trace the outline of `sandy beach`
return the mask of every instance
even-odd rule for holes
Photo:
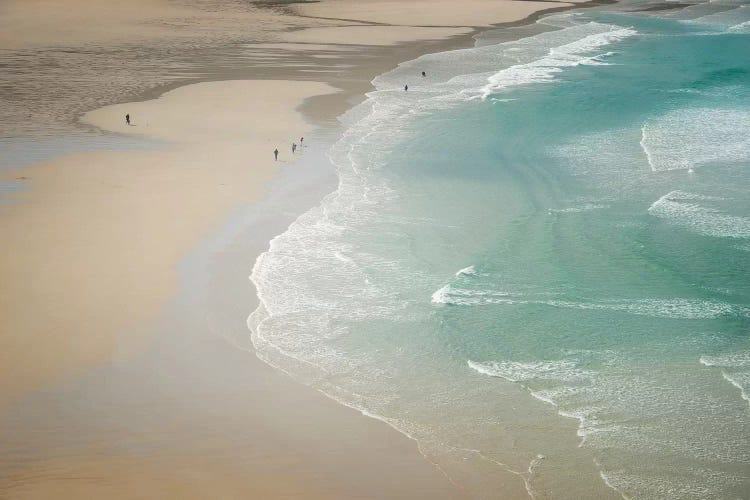
[[[310,171],[298,185],[286,182],[305,161],[320,157],[338,132],[336,117],[361,99],[373,77],[423,53],[470,45],[474,34],[486,26],[518,22],[544,9],[570,7],[573,3],[475,0],[465,2],[338,0],[260,7],[229,3],[227,10],[152,0],[89,7],[89,2],[36,1],[0,3],[0,45],[11,70],[0,106],[8,117],[0,129],[4,147],[16,140],[45,149],[45,161],[28,161],[23,148],[1,158],[0,180],[22,188],[4,195],[0,209],[0,438],[0,498],[460,498],[466,492],[419,452],[416,443],[385,424],[342,406],[257,360],[244,322],[257,303],[247,277],[256,257],[298,214],[313,205],[336,185],[333,170]],[[162,54],[138,73],[136,58],[117,60],[117,49],[132,53],[150,46],[182,47],[174,66],[164,65]],[[80,66],[34,76],[33,69],[46,56],[58,64],[67,50]],[[524,482],[510,472],[497,486],[502,498],[527,497]],[[303,135],[308,146],[293,156],[290,145]],[[224,46],[241,47],[220,61],[214,55]],[[294,199],[292,206],[262,204],[270,199]],[[86,149],[88,136],[112,146]],[[76,136],[74,153],[56,145]],[[99,52],[107,52],[109,62],[96,64]]]
[[[3,402],[18,393],[77,369],[82,364],[96,363],[128,350],[137,335],[129,335],[127,342],[119,342],[111,335],[101,335],[113,324],[126,331],[142,320],[153,317],[179,284],[175,263],[226,214],[256,196],[274,171],[273,149],[282,147],[281,163],[291,158],[286,133],[291,129],[303,136],[310,128],[288,103],[300,104],[304,98],[336,90],[324,84],[282,81],[202,83],[172,91],[155,100],[109,106],[84,115],[82,121],[112,132],[143,135],[170,142],[167,151],[78,153],[6,174],[13,178],[22,176],[33,179],[33,189],[24,192],[3,213],[3,232],[8,241],[19,242],[11,247],[28,249],[5,255],[0,264],[4,278],[2,314],[8,332],[18,332],[3,351]],[[246,119],[255,113],[274,117],[266,122]],[[240,108],[236,105],[246,94],[259,96]],[[23,354],[31,352],[38,358],[32,364]],[[123,119],[128,111],[133,118],[129,127]],[[55,329],[54,337],[45,333]]]

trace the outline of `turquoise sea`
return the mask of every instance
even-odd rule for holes
[[[251,273],[262,303],[248,321],[259,357],[348,406],[385,421],[417,441],[423,454],[476,498],[499,498],[514,480],[533,498],[750,498],[750,3],[718,0],[681,9],[638,11],[638,2],[543,17],[525,38],[497,44],[490,37],[473,48],[424,56],[376,79],[367,100],[344,116],[345,132],[328,153],[340,176],[338,188],[274,239]]]

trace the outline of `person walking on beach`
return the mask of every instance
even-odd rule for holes
[[[296,150],[297,146],[297,144],[293,142],[292,145],[292,153],[294,154]]]
[[[421,75],[423,76],[421,77],[426,77],[426,72],[424,71],[422,71]]]
[[[300,147],[301,147],[304,140],[304,137],[301,137],[300,140]]]
[[[404,90],[404,91],[408,91],[408,85],[409,84],[405,85]]]
[[[276,161],[278,160],[278,156],[279,152],[277,148],[274,151],[275,162]]]
[[[130,115],[128,114],[126,114],[125,117],[126,124],[129,125],[131,124],[130,119]]]

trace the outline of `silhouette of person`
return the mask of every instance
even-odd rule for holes
[[[296,150],[297,146],[297,144],[293,142],[292,145],[292,153],[294,154]]]
[[[421,75],[423,76],[421,77],[426,77],[426,72],[424,71],[422,71]]]
[[[130,115],[128,114],[126,114],[125,117],[126,124],[129,125],[131,124],[130,119]]]
[[[408,91],[408,85],[409,84],[405,85],[404,90],[404,91]]]
[[[275,162],[276,161],[278,160],[278,156],[279,152],[277,148],[274,151]]]
[[[300,145],[301,147],[304,140],[304,137],[301,137],[300,140]]]

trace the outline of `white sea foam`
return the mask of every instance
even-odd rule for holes
[[[648,209],[649,214],[668,221],[673,224],[684,227],[702,235],[718,237],[739,238],[745,239],[750,238],[750,218],[728,214],[699,202],[718,199],[679,191],[671,191],[654,202]]]
[[[558,209],[548,209],[548,212],[552,214],[581,213],[596,210],[609,208],[609,205],[600,204],[592,203],[585,203],[585,204],[569,207]]]
[[[578,423],[579,446],[613,450],[627,450],[635,455],[661,453],[666,450],[694,460],[740,463],[750,463],[750,451],[743,445],[747,440],[738,436],[737,443],[721,441],[722,434],[736,425],[732,420],[737,416],[726,413],[726,400],[711,389],[713,382],[695,371],[666,366],[661,358],[636,370],[634,361],[608,351],[572,351],[563,359],[552,361],[505,361],[483,362],[467,361],[469,367],[481,374],[506,380],[524,387],[531,396],[554,407],[560,416],[575,419]],[[623,471],[610,465],[599,465],[617,489],[629,490],[628,483],[611,477]],[[685,426],[702,429],[700,436],[687,440],[681,429]],[[665,477],[654,477],[653,482],[661,487],[678,487]],[[747,382],[734,374],[727,379],[737,388]],[[670,429],[651,425],[654,417],[670,423]]]
[[[461,305],[465,306],[499,304],[512,304],[525,303],[525,301],[510,298],[510,294],[499,291],[458,288],[449,285],[445,285],[433,293],[431,297],[431,302],[437,304]]]
[[[733,353],[722,356],[701,356],[699,360],[704,366],[715,367],[740,368],[750,368],[750,352],[742,352],[738,353]]]
[[[553,406],[559,406],[555,401],[547,392],[543,391],[530,391],[530,394],[535,398],[543,402]]]
[[[618,493],[625,500],[630,500],[630,497],[621,491],[610,479],[609,475],[605,474],[605,472],[601,470],[601,466],[598,462],[594,461],[597,467],[600,468],[599,474],[603,482],[610,488]]]
[[[447,304],[452,302],[449,295],[451,290],[451,285],[446,285],[441,288],[437,290],[432,294],[431,299],[431,303],[442,304]]]
[[[497,72],[487,79],[488,83],[482,88],[481,97],[485,98],[514,86],[535,83],[544,83],[553,81],[564,68],[582,65],[605,65],[604,59],[609,56],[614,55],[614,52],[592,55],[585,55],[607,45],[620,41],[638,34],[635,30],[628,28],[612,28],[606,31],[589,35],[566,44],[551,48],[546,56],[527,63],[515,65]]]
[[[592,408],[590,409],[583,409],[575,411],[566,411],[562,410],[558,411],[559,415],[568,418],[578,420],[579,424],[577,432],[577,436],[581,438],[579,445],[579,447],[584,445],[588,435],[595,431],[595,426],[597,422],[592,416],[596,410]]]
[[[433,293],[431,297],[431,302],[437,304],[468,305],[476,305],[506,303],[514,303],[514,301],[508,298],[510,294],[500,291],[487,291],[452,287],[451,285],[446,285]]]
[[[672,111],[650,120],[641,127],[641,139],[640,144],[650,167],[655,172],[683,169],[687,170],[706,165],[745,162],[750,161],[750,112],[736,109],[689,108]]]
[[[723,379],[730,383],[734,387],[740,391],[740,397],[750,405],[750,352],[740,352],[736,353],[732,353],[722,356],[701,356],[698,361],[706,367],[719,368]]]
[[[731,314],[742,314],[742,310],[726,303],[713,301],[676,298],[674,299],[642,299],[596,303],[590,302],[547,301],[548,305],[559,307],[581,309],[618,311],[643,316],[678,319],[712,319]]]
[[[700,500],[712,498],[717,498],[716,492],[725,490],[728,485],[742,485],[742,479],[737,475],[704,468],[687,468],[683,467],[678,469],[667,468],[666,473],[672,477],[679,477],[679,480],[667,481],[662,477],[653,475],[653,465],[649,471],[645,466],[637,475],[622,469],[606,471],[607,484],[620,493],[627,500],[630,496],[621,492],[635,492],[635,498],[654,499],[687,499]]]
[[[750,381],[750,373],[732,373],[730,374],[722,370],[722,377],[735,387],[740,390],[741,397],[750,404],[750,397],[746,391],[749,385]]]
[[[536,399],[557,408],[557,412],[560,416],[577,420],[578,424],[577,436],[581,438],[578,446],[583,446],[590,434],[601,430],[599,421],[596,416],[600,409],[595,406],[581,406],[571,407],[569,403],[577,398],[586,387],[591,387],[594,382],[596,376],[594,372],[580,368],[577,363],[571,360],[518,362],[514,361],[503,361],[480,363],[468,360],[468,366],[479,373],[493,377],[501,378],[521,385]],[[548,387],[540,390],[539,385]]]
[[[494,290],[483,290],[452,287],[449,283],[434,292],[431,297],[431,303],[465,306],[508,305],[539,305],[567,309],[611,311],[650,317],[676,319],[713,319],[725,316],[738,316],[747,317],[750,313],[745,307],[717,301],[681,298],[612,300],[592,301],[575,301],[540,299],[533,296]]]
[[[476,276],[477,272],[474,265],[471,265],[456,272],[455,275],[456,277],[467,276]]]
[[[559,361],[545,361],[523,362],[506,361],[483,363],[468,361],[468,365],[473,369],[486,375],[503,378],[512,382],[521,382],[540,379],[564,381],[568,382],[586,380],[591,376],[590,372],[580,370],[574,362],[566,360]]]
[[[750,21],[746,21],[739,24],[729,27],[729,31],[739,33],[746,33],[750,32]]]

